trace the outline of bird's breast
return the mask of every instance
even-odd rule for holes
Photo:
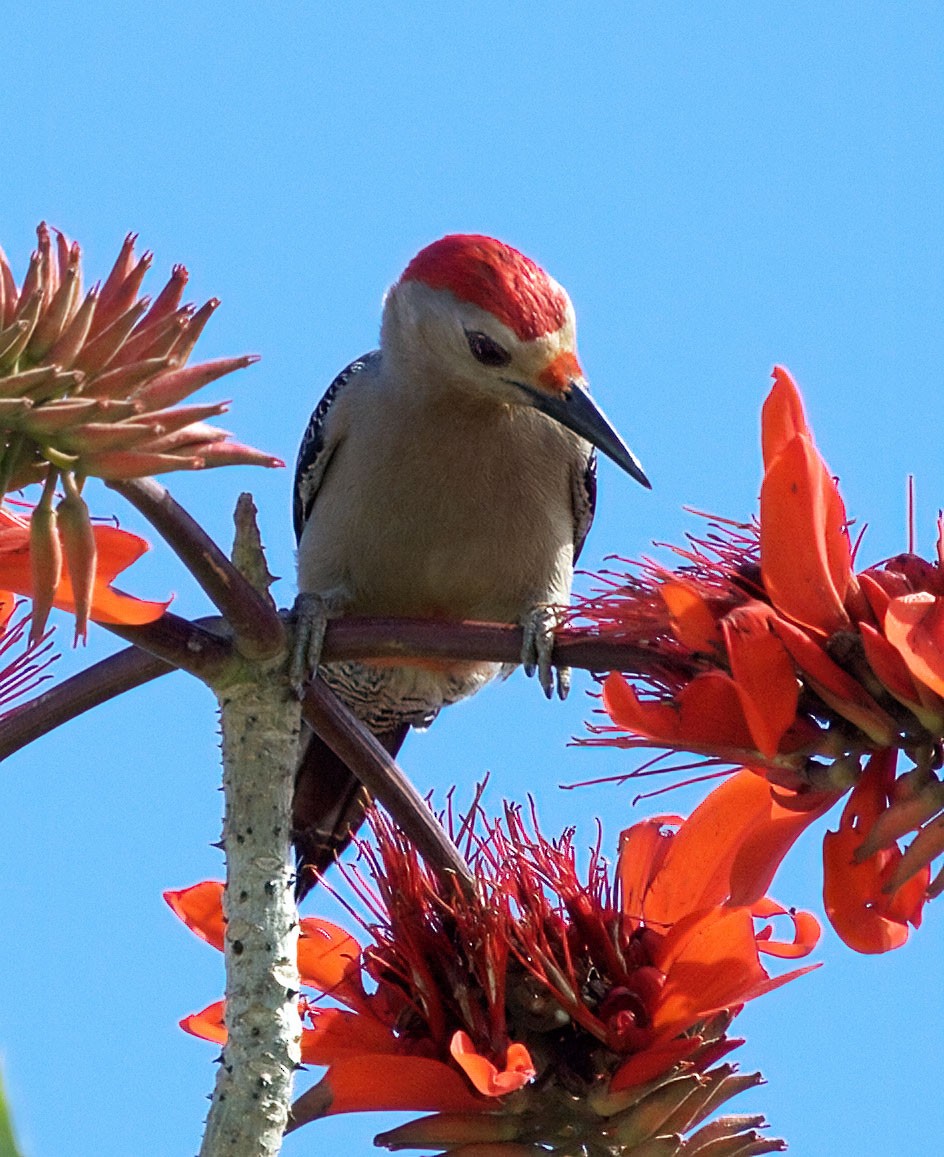
[[[352,424],[337,446],[321,486],[299,549],[300,588],[304,590],[343,592],[348,613],[516,621],[537,603],[567,601],[571,582],[574,528],[572,476],[588,452],[584,443],[534,410],[454,405],[382,412],[374,422]]]

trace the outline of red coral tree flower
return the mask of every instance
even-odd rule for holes
[[[578,872],[573,830],[550,842],[512,806],[497,823],[477,818],[464,827],[476,879],[468,891],[430,871],[390,821],[373,815],[374,844],[360,848],[368,869],[347,868],[346,877],[371,914],[362,924],[371,941],[363,947],[336,925],[306,916],[301,922],[299,968],[303,984],[320,995],[304,1001],[303,1061],[328,1067],[325,1077],[294,1106],[295,1126],[324,1115],[385,1108],[437,1113],[380,1139],[388,1145],[451,1146],[473,1141],[549,1144],[566,1134],[586,1142],[608,1138],[614,1152],[628,1153],[653,1137],[678,1134],[677,1143],[739,1089],[760,1079],[737,1077],[731,1064],[717,1064],[737,1043],[724,1032],[740,1005],[810,970],[807,966],[771,977],[760,958],[808,955],[820,936],[816,920],[808,913],[789,913],[764,893],[798,826],[795,814],[772,804],[766,782],[748,771],[727,786],[743,807],[701,806],[687,822],[661,818],[636,825],[623,834],[615,876],[594,848],[586,873]],[[207,883],[166,895],[171,907],[198,935],[220,948],[225,934],[219,884]],[[756,1121],[706,1126],[683,1143],[690,1154],[729,1131],[769,1152],[781,1143],[761,1141]],[[225,1040],[224,1008],[218,1003],[181,1022],[188,1031],[218,1042]],[[793,921],[793,936],[786,942],[772,938],[772,916]]]
[[[925,899],[944,889],[944,870],[930,883],[929,864],[944,851],[944,787],[939,774],[944,752],[944,530],[939,528],[937,559],[930,562],[908,553],[857,572],[847,516],[836,481],[817,450],[796,384],[779,366],[762,412],[763,479],[757,523],[713,522],[709,535],[675,551],[683,563],[673,570],[648,561],[579,610],[604,634],[636,643],[641,657],[635,671],[610,674],[603,687],[603,704],[615,727],[598,729],[596,742],[694,752],[711,764],[744,765],[767,777],[774,789],[789,789],[790,795],[777,797],[808,823],[855,784],[839,828],[824,845],[826,911],[847,944],[861,951],[883,951],[905,942],[909,923],[917,927]],[[899,752],[911,759],[914,768],[895,778]],[[916,832],[904,854],[897,840]]]

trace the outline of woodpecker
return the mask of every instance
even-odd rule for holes
[[[357,359],[337,376],[314,411],[302,441],[296,471],[294,522],[298,545],[298,580],[296,674],[316,668],[327,619],[343,614],[516,622],[525,626],[522,660],[550,696],[554,681],[550,658],[557,612],[569,602],[574,564],[593,520],[596,495],[596,447],[645,487],[650,485],[638,461],[591,398],[577,355],[574,310],[565,290],[531,259],[501,241],[478,235],[448,235],[415,255],[384,299],[380,348]],[[428,727],[441,708],[473,694],[502,670],[497,663],[414,661],[386,665],[344,661],[321,666],[320,675],[394,756],[411,727]],[[300,896],[345,847],[361,822],[370,797],[318,736],[305,734],[296,783],[294,822]],[[569,672],[557,672],[558,692],[566,695]]]

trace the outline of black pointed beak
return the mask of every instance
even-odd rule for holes
[[[579,382],[573,380],[564,394],[552,394],[520,382],[513,383],[526,393],[530,402],[539,410],[588,441],[646,488],[651,489],[651,485],[639,461],[620,436],[599,407]]]

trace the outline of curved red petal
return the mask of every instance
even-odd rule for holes
[[[923,592],[891,598],[886,611],[884,625],[885,635],[901,656],[913,677],[939,694],[944,695],[944,599]]]
[[[660,869],[644,901],[644,915],[648,923],[669,925],[693,912],[729,901],[737,905],[752,904],[763,896],[786,852],[806,826],[834,802],[835,796],[824,797],[815,807],[798,812],[782,805],[773,798],[768,782],[761,776],[745,768],[711,791],[674,835]]]
[[[744,714],[757,749],[769,759],[776,755],[785,732],[795,720],[799,698],[799,685],[792,659],[777,636],[770,631],[770,620],[776,617],[773,611],[759,603],[752,603],[733,609],[720,621],[734,679],[739,693]]]
[[[393,1063],[389,1056],[371,1055],[341,1058],[330,1066],[324,1080],[332,1095],[328,1115],[371,1110],[449,1112],[494,1112],[494,1101],[477,1096],[471,1092],[464,1076],[441,1061],[411,1056],[398,1056]]]
[[[92,593],[91,619],[97,622],[128,625],[142,625],[154,621],[163,614],[170,601],[158,602],[142,600],[115,589],[108,584],[149,549],[148,543],[138,536],[111,526],[95,525],[93,529],[97,553],[96,577]],[[28,597],[32,595],[33,580],[30,563],[28,541],[25,530],[15,526],[5,534],[0,553],[0,587]],[[64,573],[56,589],[54,606],[74,614],[77,607],[69,573]]]
[[[653,701],[640,700],[632,687],[620,673],[614,671],[604,681],[602,696],[603,706],[615,724],[632,733],[656,740],[671,742],[676,738],[679,728],[678,713],[672,704]]]
[[[828,636],[850,623],[843,604],[854,578],[844,510],[836,485],[810,439],[803,434],[795,436],[767,466],[760,496],[760,542],[761,568],[765,589],[777,609],[796,622]]]
[[[328,921],[315,917],[303,917],[300,922],[298,948],[298,965],[301,982],[359,1008],[363,1000],[363,992],[359,978],[361,947],[348,932]]]
[[[895,891],[886,892],[886,882],[902,854],[896,848],[879,850],[861,862],[856,862],[856,855],[878,817],[886,808],[894,780],[895,751],[887,751],[873,756],[849,797],[841,817],[838,831],[825,833],[823,844],[824,881],[823,891],[826,914],[838,935],[851,948],[865,954],[883,953],[902,946],[908,938],[908,923],[919,923],[929,871],[924,869],[916,884],[909,880]]]
[[[227,1032],[224,1021],[225,1002],[221,1000],[214,1003],[201,1011],[184,1018],[179,1022],[181,1028],[192,1035],[220,1044],[225,1044],[227,1039]]]
[[[711,653],[722,641],[715,615],[699,591],[692,586],[676,579],[668,579],[659,586],[659,592],[669,612],[673,632],[678,640],[694,651]]]
[[[779,958],[792,959],[807,956],[816,946],[821,936],[821,926],[815,916],[807,911],[786,908],[768,897],[764,898],[752,906],[752,915],[756,918],[766,919],[778,916],[786,916],[792,921],[794,933],[792,941],[773,940],[773,927],[769,924],[755,934],[755,941],[758,952]]]
[[[312,1064],[330,1066],[343,1057],[373,1054],[389,1055],[403,1053],[402,1044],[388,1026],[372,1016],[335,1008],[315,1008],[310,1010],[314,1026],[303,1031],[302,1048],[302,1062]]]
[[[677,1037],[659,1042],[629,1058],[615,1072],[610,1082],[610,1092],[618,1092],[645,1083],[666,1072],[676,1064],[694,1054],[702,1044],[702,1037],[696,1036]]]
[[[658,817],[642,821],[622,832],[620,837],[617,870],[620,889],[621,911],[636,923],[642,922],[645,907],[645,899],[651,884],[661,868],[674,836],[665,831],[666,823],[682,823],[678,817]]]
[[[165,900],[177,916],[198,936],[222,952],[224,943],[225,922],[222,909],[223,883],[218,881],[205,881],[181,890],[167,890],[162,894]]]
[[[516,1042],[509,1045],[506,1053],[505,1068],[501,1071],[490,1061],[477,1052],[469,1035],[461,1030],[454,1032],[450,1045],[450,1052],[478,1092],[487,1097],[499,1097],[516,1091],[532,1081],[536,1074],[534,1064],[525,1046]]]
[[[784,367],[775,366],[772,374],[774,383],[763,405],[761,418],[762,436],[762,454],[765,467],[771,463],[798,433],[813,437],[806,420],[801,396],[791,375]]]

